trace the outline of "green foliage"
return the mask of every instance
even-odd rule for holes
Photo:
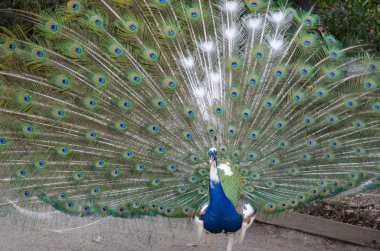
[[[323,32],[327,32],[334,35],[338,40],[342,42],[344,47],[360,44],[373,44],[377,46],[377,51],[380,52],[380,33],[379,29],[380,25],[380,2],[377,0],[325,0],[321,1],[311,0],[292,0],[293,5],[303,9],[308,10],[315,4],[314,10],[320,17],[321,28]]]
[[[377,45],[377,49],[380,50],[380,2],[376,0],[325,0],[318,3],[318,13],[320,16],[324,31],[326,31],[332,34],[346,46],[365,43]]]
[[[380,4],[378,0],[324,0],[318,2],[316,6],[317,13],[321,18],[322,30],[332,34],[346,46],[367,43],[377,45],[377,51],[380,51]],[[44,6],[53,7],[66,1],[62,0],[4,0],[0,2],[0,8],[30,9],[39,6]],[[318,1],[312,0],[292,0],[293,4],[298,7],[306,9],[306,10],[312,7]]]
[[[37,4],[41,6],[57,6],[57,5],[62,3],[66,1],[63,0],[4,0],[0,1],[0,7],[3,8],[18,8],[16,9],[25,8],[32,8],[36,6]]]

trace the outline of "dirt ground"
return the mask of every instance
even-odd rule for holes
[[[306,214],[355,225],[373,229],[380,230],[380,188],[378,188],[354,194],[336,197],[320,201],[316,201],[301,207],[295,210],[296,212]]]
[[[0,217],[0,250],[4,251],[15,250],[29,251],[40,250],[44,251],[53,250],[153,250],[157,251],[164,250],[186,251],[205,250],[205,245],[202,243],[196,244],[195,232],[191,223],[187,220],[175,219],[169,220],[160,218],[153,221],[138,219],[131,220],[108,218],[103,220],[87,218],[71,217],[60,215],[54,215],[53,220],[38,221],[27,219],[20,220],[20,215],[13,216]],[[367,248],[291,230],[255,222],[248,232],[244,242],[240,245],[235,245],[235,250],[243,251],[248,250],[284,251],[288,250],[297,251],[305,250],[310,251],[333,250],[358,251],[367,251],[376,249]],[[225,250],[227,239],[225,235],[221,234],[213,237],[213,250]]]

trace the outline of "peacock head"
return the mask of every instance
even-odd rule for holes
[[[210,157],[210,160],[216,160],[217,158],[217,149],[213,147],[214,148],[210,148],[208,152],[208,156]]]

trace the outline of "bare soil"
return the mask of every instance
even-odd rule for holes
[[[27,251],[72,250],[153,250],[157,251],[164,250],[187,251],[206,250],[204,243],[197,243],[192,223],[188,220],[176,219],[169,220],[160,218],[151,221],[139,219],[132,220],[108,218],[102,220],[91,218],[70,217],[58,214],[53,216],[53,220],[38,221],[27,219],[20,219],[20,215],[10,216],[0,218],[0,250],[5,251]],[[255,222],[248,232],[245,239],[241,245],[235,245],[235,250],[244,251],[248,250],[261,251],[285,251],[290,250],[295,251],[308,250],[306,251],[334,250],[357,251],[372,251],[376,250],[330,239],[312,235],[296,231]],[[212,250],[226,250],[227,239],[224,234],[213,235]]]
[[[356,225],[373,229],[380,230],[380,189],[373,189],[361,193],[344,196],[336,197],[320,201],[313,202],[297,209],[296,212],[320,217],[345,223]]]

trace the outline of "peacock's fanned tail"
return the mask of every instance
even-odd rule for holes
[[[240,198],[252,204],[258,210],[270,213],[287,209],[355,187],[365,180],[368,187],[379,185],[380,135],[379,64],[360,46],[345,48],[331,35],[322,34],[318,29],[318,16],[291,8],[284,1],[258,0],[233,1],[197,0],[72,0],[51,10],[35,12],[16,10],[0,10],[0,14],[16,18],[21,25],[2,29],[0,36],[0,171],[1,205],[16,204],[36,211],[46,202],[64,213],[79,215],[111,215],[121,217],[134,217],[157,214],[174,217],[194,216],[200,205],[208,201],[209,172],[207,150],[216,145],[219,156],[235,164],[241,175]]]

